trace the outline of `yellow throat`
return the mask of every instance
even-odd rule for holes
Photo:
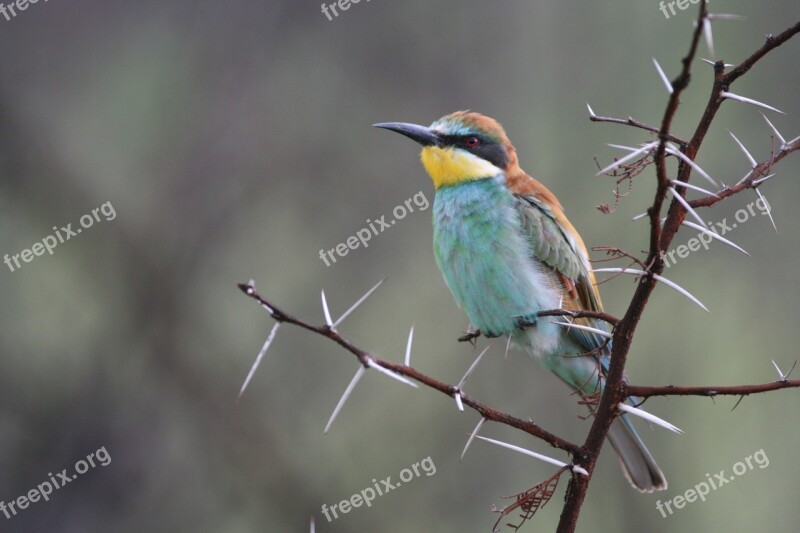
[[[501,173],[502,169],[481,158],[463,150],[451,147],[425,146],[421,153],[421,160],[426,170],[432,179],[436,188],[454,185],[471,180],[493,177]]]

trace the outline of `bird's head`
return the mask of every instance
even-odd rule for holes
[[[455,185],[468,181],[494,177],[502,173],[507,176],[518,169],[516,152],[501,125],[493,119],[475,112],[459,111],[440,118],[428,127],[405,123],[381,123],[374,126],[397,132],[410,138],[423,146],[421,156],[422,162],[437,188]]]

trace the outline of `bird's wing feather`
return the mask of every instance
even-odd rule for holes
[[[602,304],[588,260],[588,253],[579,235],[566,217],[555,196],[536,180],[526,175],[524,180],[511,180],[509,184],[517,199],[517,209],[523,229],[527,237],[534,259],[553,270],[553,278],[563,297],[562,308],[569,310],[603,311]],[[568,333],[588,351],[596,350],[605,368],[611,346],[605,337],[588,331],[570,328]],[[592,319],[575,319],[576,323],[607,331],[611,328],[603,321]]]

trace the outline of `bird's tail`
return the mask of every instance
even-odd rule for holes
[[[648,493],[667,489],[668,485],[664,475],[627,417],[621,416],[612,423],[608,435],[609,440],[616,453],[626,477],[633,487],[642,492]]]
[[[618,457],[625,476],[634,488],[647,493],[667,489],[667,482],[663,473],[646,447],[627,416],[621,415],[613,422],[608,433],[608,438]],[[601,361],[602,368],[598,368],[598,360],[588,357],[572,357],[550,356],[542,353],[540,340],[532,336],[532,330],[526,330],[526,336],[522,337],[520,342],[532,357],[547,368],[574,390],[582,395],[594,395],[603,391],[605,379],[598,379],[599,374],[605,374],[608,358]],[[561,348],[566,352],[579,353],[584,350],[578,345]]]

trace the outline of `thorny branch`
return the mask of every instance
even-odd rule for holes
[[[627,396],[632,396],[642,398],[648,398],[656,396],[700,396],[713,397],[726,395],[731,396],[744,396],[792,388],[800,388],[800,380],[779,379],[773,382],[755,385],[729,386],[675,386],[671,385],[659,387],[627,385],[623,385],[623,393]]]
[[[455,386],[444,383],[426,375],[409,366],[398,364],[378,357],[360,348],[342,336],[334,329],[327,325],[315,326],[282,310],[266,300],[256,292],[252,285],[239,282],[238,287],[247,295],[259,302],[271,315],[273,319],[279,322],[291,324],[328,338],[335,342],[354,355],[365,368],[370,366],[370,361],[403,376],[411,378],[428,387],[454,398],[458,393],[464,405],[468,406],[477,412],[485,419],[507,425],[541,439],[556,448],[575,454],[581,453],[581,447],[574,444],[545,430],[533,422],[524,420],[492,408],[465,394]]]
[[[616,406],[634,392],[648,392],[625,385],[623,377],[626,361],[635,331],[651,294],[664,268],[661,252],[666,251],[688,212],[682,201],[686,188],[677,188],[663,228],[661,222],[662,208],[671,184],[666,167],[667,143],[670,139],[671,126],[680,102],[680,96],[689,84],[691,68],[708,15],[706,3],[701,1],[699,14],[689,51],[683,60],[683,67],[677,78],[670,83],[672,88],[659,131],[659,140],[655,155],[657,186],[652,206],[648,209],[651,230],[649,251],[646,264],[651,265],[640,279],[630,304],[624,316],[614,329],[613,346],[609,371],[606,380],[606,387],[600,401],[592,427],[584,444],[587,454],[576,459],[576,463],[591,472],[615,417]],[[696,168],[693,162],[715,115],[724,100],[730,85],[770,51],[788,40],[800,31],[800,21],[776,37],[769,36],[765,44],[729,73],[724,75],[724,62],[718,61],[715,65],[715,81],[707,106],[689,143],[680,149],[682,154],[676,181],[687,183],[692,170]],[[571,533],[575,531],[578,518],[591,478],[577,475],[570,480],[565,503],[556,533]],[[747,180],[737,185],[737,192],[753,186],[753,182],[761,173],[755,174],[755,168]],[[775,390],[768,387],[761,391],[755,386],[748,389],[751,393]],[[728,195],[719,194],[723,199],[734,194],[735,186]],[[713,205],[718,199],[703,199]],[[780,388],[788,387],[781,380]],[[709,391],[697,390],[703,395]]]
[[[339,334],[335,327],[372,292],[373,288],[336,322],[332,322],[323,296],[327,324],[315,326],[280,309],[260,296],[251,283],[238,285],[243,292],[261,304],[276,322],[294,325],[332,340],[354,355],[362,366],[331,417],[331,423],[347,395],[366,369],[372,368],[413,385],[408,378],[453,398],[461,409],[464,404],[483,417],[467,442],[468,447],[486,419],[513,427],[571,454],[573,465],[502,443],[494,442],[560,466],[556,474],[515,497],[515,503],[499,511],[501,520],[514,510],[520,510],[520,524],[506,524],[516,530],[552,497],[560,476],[568,470],[572,472],[557,533],[574,533],[594,467],[611,425],[621,409],[634,414],[638,410],[623,403],[627,398],[636,397],[644,400],[656,396],[698,396],[713,397],[726,395],[743,397],[747,395],[800,387],[800,380],[788,380],[791,369],[785,375],[778,367],[779,380],[769,383],[735,386],[645,386],[628,384],[623,378],[627,357],[635,331],[651,294],[658,282],[666,283],[698,303],[696,299],[661,275],[665,266],[661,255],[668,247],[683,223],[687,213],[701,207],[709,207],[747,189],[756,189],[769,178],[773,165],[800,147],[800,136],[787,143],[769,122],[781,145],[768,160],[757,163],[741,144],[753,167],[738,183],[706,196],[690,201],[684,199],[692,169],[711,179],[693,162],[718,110],[727,98],[775,109],[729,92],[730,86],[768,53],[800,32],[800,21],[777,36],[768,36],[765,44],[736,67],[725,74],[726,65],[721,61],[714,63],[714,82],[707,106],[690,140],[686,141],[670,132],[680,101],[680,96],[689,84],[692,64],[696,57],[699,41],[710,20],[705,2],[701,2],[699,16],[681,72],[669,85],[670,95],[659,128],[629,118],[625,119],[597,116],[589,106],[590,121],[621,124],[657,134],[659,139],[642,149],[642,158],[652,158],[656,168],[656,188],[652,204],[647,212],[650,222],[650,237],[647,258],[643,260],[616,248],[604,248],[609,254],[634,261],[642,269],[605,269],[621,273],[635,273],[640,279],[625,316],[618,318],[606,313],[557,309],[539,312],[537,316],[559,316],[573,319],[588,318],[603,321],[612,326],[613,348],[604,391],[594,406],[594,421],[583,445],[572,443],[545,430],[530,420],[526,421],[495,409],[465,394],[461,388],[481,355],[457,386],[446,384],[416,370],[409,365],[410,342],[404,365],[376,357]],[[680,161],[675,180],[668,179],[666,160],[667,155],[677,156]],[[477,330],[463,336],[458,340],[473,342],[482,334]],[[669,191],[673,197],[662,226],[662,212]],[[275,332],[274,328],[260,355],[267,349]],[[639,413],[643,416],[668,424],[645,413]]]
[[[609,117],[598,116],[593,113],[590,107],[590,120],[594,122],[599,122],[614,123],[637,128],[652,132],[653,133],[659,133],[660,129],[654,126],[649,125],[636,120],[631,117],[624,119]],[[678,137],[671,134],[667,134],[667,139],[684,147],[688,144],[688,142]]]

